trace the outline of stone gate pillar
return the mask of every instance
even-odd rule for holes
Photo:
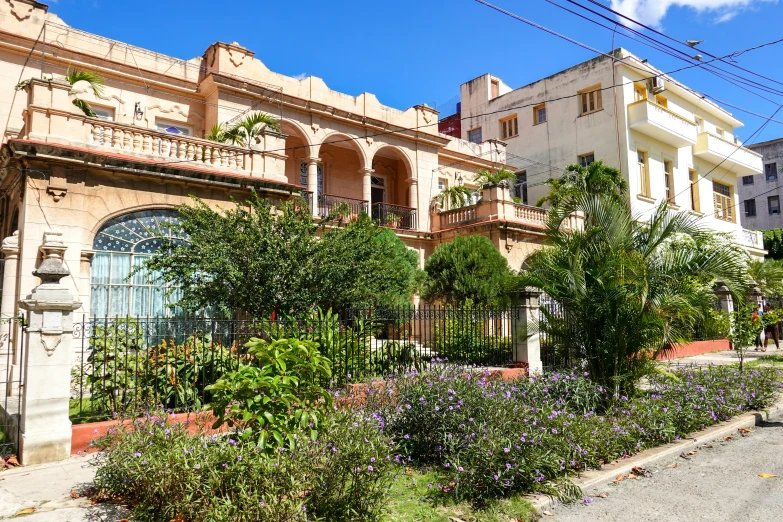
[[[0,302],[0,338],[6,336],[0,349],[2,371],[7,373],[0,380],[5,379],[7,384],[5,394],[9,396],[16,394],[16,388],[13,384],[18,374],[20,361],[18,351],[16,347],[18,336],[18,326],[15,321],[16,315],[16,302],[17,274],[19,255],[19,233],[17,229],[13,235],[3,239],[0,249],[4,256],[3,283],[3,290]],[[6,368],[6,360],[9,363]]]
[[[518,306],[519,317],[515,319],[514,332],[513,363],[520,366],[524,363],[528,366],[530,374],[543,372],[543,368],[540,351],[539,319],[539,300],[541,292],[535,289],[528,288],[520,292]]]
[[[33,274],[41,279],[41,284],[33,289],[32,293],[20,302],[20,306],[27,311],[27,325],[24,330],[25,337],[23,362],[24,386],[20,424],[21,434],[19,448],[22,464],[29,465],[69,459],[71,446],[71,423],[69,419],[70,377],[73,356],[72,351],[72,313],[82,305],[59,280],[71,274],[62,263],[62,255],[66,248],[62,240],[62,232],[50,230],[44,233],[44,244],[40,247],[44,259]]]
[[[727,313],[732,313],[734,310],[733,300],[729,288],[721,280],[715,283],[714,292],[718,300],[719,311]]]

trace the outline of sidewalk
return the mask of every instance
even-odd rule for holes
[[[0,473],[0,520],[8,520],[21,511],[30,508],[34,508],[33,513],[22,517],[28,522],[116,522],[128,516],[126,510],[113,504],[99,504],[92,507],[88,499],[81,497],[74,499],[71,495],[72,490],[78,492],[91,486],[96,471],[88,462],[91,457],[85,456],[78,456],[63,462],[36,466],[14,468]]]
[[[664,366],[704,365],[716,365],[739,364],[739,359],[737,353],[733,350],[727,350],[725,351],[715,352],[694,356],[679,358],[661,362]],[[775,349],[774,345],[771,345],[766,352],[756,352],[751,348],[745,351],[745,363],[757,360],[766,357],[778,354],[783,356],[783,349],[779,350]]]

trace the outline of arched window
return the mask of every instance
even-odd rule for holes
[[[162,247],[161,235],[170,237],[171,229],[163,224],[179,222],[179,215],[174,211],[161,209],[129,213],[107,221],[95,236],[92,248],[96,251],[91,264],[91,316],[96,317],[156,317],[172,315],[172,311],[167,306],[167,287],[163,282],[157,283],[148,281],[146,270],[130,275],[134,268],[140,266]],[[178,296],[176,291],[168,298],[169,302],[176,302]],[[183,241],[188,238],[177,237]]]

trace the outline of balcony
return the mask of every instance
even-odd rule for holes
[[[745,247],[760,250],[764,250],[763,237],[763,232],[758,230],[749,230],[743,228],[737,232],[738,239],[738,243]]]
[[[693,149],[694,155],[708,161],[714,165],[718,165],[741,176],[761,173],[763,169],[762,155],[734,143],[709,132],[698,133],[697,141]]]
[[[694,145],[697,141],[697,126],[695,122],[648,100],[641,100],[628,105],[628,113],[629,127],[669,145],[679,148]]]
[[[318,217],[325,218],[329,217],[347,220],[351,220],[363,212],[368,212],[368,203],[367,201],[328,194],[322,194],[318,196]]]
[[[28,94],[28,103],[25,113],[24,129],[19,138],[31,143],[59,148],[65,147],[82,154],[92,154],[107,158],[114,162],[137,162],[160,168],[174,168],[199,171],[209,174],[224,173],[233,177],[240,176],[266,179],[286,183],[285,170],[285,156],[278,153],[262,152],[266,150],[279,150],[285,148],[285,135],[269,130],[259,137],[260,142],[249,148],[245,148],[182,135],[173,134],[137,125],[107,121],[89,117],[74,107],[69,96],[70,85],[56,81],[49,82],[33,79],[26,87]]]
[[[377,220],[379,224],[393,229],[408,230],[417,230],[417,211],[413,208],[404,206],[381,203],[376,203],[372,205],[372,219]]]
[[[547,211],[542,208],[516,203],[512,199],[508,188],[501,186],[492,186],[482,189],[482,199],[476,204],[438,212],[432,214],[432,231],[436,232],[476,224],[499,222],[522,225],[530,228],[542,230],[546,227]],[[566,217],[565,229],[573,230],[581,228],[582,219],[577,215]]]

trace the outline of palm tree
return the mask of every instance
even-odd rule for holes
[[[434,199],[439,203],[442,209],[455,209],[465,206],[471,199],[473,195],[473,190],[463,185],[454,185],[443,189]]]
[[[757,284],[762,293],[768,298],[780,298],[783,294],[783,260],[765,259],[762,261],[755,260],[749,262],[748,271],[750,276]]]
[[[73,87],[78,81],[87,81],[93,93],[97,97],[102,96],[105,88],[105,80],[100,74],[89,71],[81,71],[74,69],[69,69],[65,77],[66,81]],[[77,97],[74,97],[73,104],[85,113],[84,114],[89,117],[97,116],[88,102]],[[75,94],[72,89],[71,95]]]
[[[619,170],[606,165],[601,161],[596,161],[586,167],[576,164],[568,165],[560,178],[551,178],[545,182],[550,188],[549,194],[538,200],[537,206],[541,206],[545,203],[549,203],[553,207],[569,200],[580,194],[604,194],[622,200],[627,192],[627,184]]]
[[[686,213],[674,213],[663,202],[647,220],[633,214],[625,203],[610,195],[578,194],[569,198],[569,204],[551,208],[545,233],[549,246],[532,254],[527,262],[528,268],[518,277],[518,286],[538,288],[563,307],[564,313],[558,316],[542,308],[545,318],[539,328],[562,342],[561,349],[573,359],[583,361],[592,378],[620,394],[633,389],[638,378],[650,369],[651,361],[655,355],[691,338],[694,325],[706,314],[714,300],[710,284],[717,279],[723,280],[730,288],[741,289],[747,284],[746,261],[731,243],[715,240],[714,234],[699,227],[695,218]],[[574,211],[591,216],[583,230],[565,230],[565,220]]]
[[[506,181],[512,181],[516,179],[515,173],[502,167],[493,172],[486,170],[479,170],[476,176],[475,181],[482,187],[489,185],[495,185],[500,184]]]
[[[280,130],[280,123],[274,116],[260,112],[253,112],[245,116],[233,125],[228,126],[225,124],[215,124],[211,129],[207,139],[222,143],[229,143],[249,148],[254,140],[263,133],[264,129],[268,127],[276,131]]]

